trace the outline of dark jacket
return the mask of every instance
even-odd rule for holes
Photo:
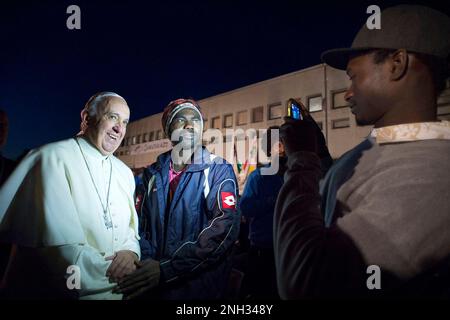
[[[150,258],[160,260],[161,272],[161,299],[215,299],[223,297],[228,281],[231,264],[230,250],[238,236],[240,219],[237,209],[237,182],[231,165],[221,158],[212,156],[205,147],[195,153],[193,164],[189,165],[180,180],[171,202],[168,205],[169,183],[169,169],[171,157],[170,151],[159,156],[156,163],[145,169],[143,176],[143,186],[137,189],[144,192],[140,209],[140,240],[142,259]],[[208,175],[209,191],[205,199],[205,174]]]
[[[247,180],[243,194],[240,200],[240,207],[242,215],[249,220],[249,239],[252,246],[269,249],[273,249],[273,220],[275,205],[279,191],[283,184],[283,177],[286,167],[286,158],[279,158],[279,173],[268,175],[261,174],[261,168],[258,168],[250,174]]]

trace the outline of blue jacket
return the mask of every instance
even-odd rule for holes
[[[272,175],[261,175],[261,168],[258,168],[249,175],[240,202],[241,214],[249,220],[249,239],[252,246],[263,248],[273,248],[273,219],[276,201],[280,190],[283,184],[283,174],[285,170],[286,163],[285,159],[280,158],[280,172]]]
[[[237,182],[231,165],[221,158],[212,156],[206,148],[200,148],[194,156],[194,160],[182,175],[172,200],[168,206],[169,182],[169,169],[171,158],[171,150],[158,157],[157,162],[144,170],[142,187],[137,189],[143,192],[140,210],[140,240],[142,259],[151,258],[160,261],[161,275],[161,297],[167,299],[216,299],[222,297],[228,281],[231,264],[230,250],[238,236],[240,219],[237,209]],[[205,187],[205,174],[208,174],[208,183]],[[210,189],[205,199],[205,189]]]

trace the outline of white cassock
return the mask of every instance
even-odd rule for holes
[[[131,250],[140,257],[138,229],[138,220],[134,205],[133,195],[135,187],[134,179],[130,169],[114,156],[104,156],[82,137],[53,143],[34,150],[22,161],[6,182],[0,191],[0,240],[16,244],[17,249],[14,258],[10,262],[4,283],[9,288],[27,293],[48,288],[60,290],[64,294],[77,292],[80,299],[121,299],[122,295],[110,292],[116,283],[110,283],[105,274],[112,261],[105,261],[105,257],[109,256],[120,250]],[[104,215],[110,174],[111,179],[108,209],[106,217],[107,228]],[[80,290],[70,289],[78,283],[74,276],[78,267],[79,272]],[[96,181],[97,192],[92,180]]]

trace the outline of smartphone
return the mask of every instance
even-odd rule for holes
[[[287,116],[293,119],[298,120],[304,120],[305,115],[307,115],[307,112],[305,107],[294,99],[289,99],[288,102],[287,112]]]

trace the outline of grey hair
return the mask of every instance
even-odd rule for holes
[[[102,103],[109,97],[117,97],[122,99],[125,100],[124,98],[117,94],[113,92],[99,92],[91,97],[87,102],[84,108],[88,113],[89,117],[97,117],[98,115],[98,106],[103,104]]]
[[[93,118],[98,120],[99,116],[99,112],[98,107],[103,105],[106,100],[111,97],[117,97],[122,99],[125,101],[123,97],[113,92],[104,91],[106,92],[101,92],[97,93],[89,98],[82,111],[82,116],[86,111],[89,117],[89,118]],[[86,130],[88,126],[86,119],[83,119],[83,115],[82,117],[82,121],[80,125],[80,133],[77,135],[83,134]]]

